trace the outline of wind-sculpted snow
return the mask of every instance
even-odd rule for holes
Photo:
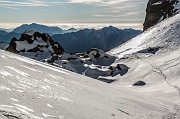
[[[168,101],[156,99],[150,95],[142,95],[137,92],[119,88],[115,85],[111,85],[76,74],[47,64],[30,59],[10,53],[4,51],[0,51],[0,55],[1,59],[0,66],[1,71],[0,76],[0,93],[1,97],[0,104],[0,118],[3,119],[55,119],[53,118],[62,119],[88,119],[92,118],[101,119],[109,119],[113,118],[117,119],[121,118],[128,119],[157,119],[169,114],[166,108],[172,105],[168,103]]]
[[[159,51],[157,53],[163,52],[167,52],[178,49],[179,48],[180,40],[179,30],[180,26],[180,14],[177,15],[171,18],[165,20],[148,30],[136,37],[127,42],[116,48],[111,50],[109,53],[117,55],[119,58],[122,57],[127,54],[131,54],[137,52],[141,50],[147,49],[150,47],[154,47],[156,50],[158,47]]]
[[[163,119],[179,119],[180,117],[179,113],[180,95],[180,53],[179,55],[180,49],[180,34],[179,30],[180,26],[180,14],[179,14],[171,18],[165,20],[151,28],[146,31],[140,35],[127,42],[116,48],[110,51],[109,54],[112,54],[118,57],[115,63],[120,63],[125,64],[130,67],[128,71],[125,75],[120,78],[114,77],[115,82],[112,83],[122,88],[127,88],[125,89],[133,90],[134,92],[138,91],[142,95],[153,95],[159,99],[170,101],[168,102],[174,105],[170,108],[166,109],[170,111],[161,118]]]

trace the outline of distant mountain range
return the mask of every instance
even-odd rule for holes
[[[51,27],[34,23],[31,24],[24,24],[19,27],[15,28],[12,32],[8,33],[4,31],[0,31],[0,42],[5,42],[9,43],[10,42],[12,38],[20,39],[21,35],[24,31],[33,29],[34,30],[43,33],[47,33],[51,36],[53,40],[59,43],[63,47],[66,52],[85,52],[92,48],[96,48],[100,49],[104,51],[108,51],[111,49],[116,47],[130,39],[136,36],[142,32],[143,31],[131,29],[126,29],[122,30],[112,26],[106,27],[103,28],[99,30],[91,29],[84,29],[79,31],[75,30],[77,29],[71,28],[67,30],[62,30],[61,28],[55,27]]]
[[[43,33],[47,33],[52,36],[52,35],[57,34],[62,34],[72,32],[76,32],[77,30],[73,28],[67,29],[69,30],[64,30],[58,27],[54,26],[48,26],[35,23],[31,23],[33,24],[24,24],[14,29],[12,32],[18,33],[22,33],[27,30],[34,29],[32,30],[38,31]]]
[[[60,44],[62,45],[66,52],[83,52],[87,51],[92,48],[96,48],[100,49],[104,51],[108,51],[111,49],[116,47],[130,39],[140,34],[143,31],[131,29],[126,29],[122,30],[112,26],[108,26],[110,27],[105,27],[99,30],[92,29],[88,29],[80,30],[77,32],[72,33],[62,34],[53,35],[52,38]]]
[[[18,39],[20,38],[22,33],[27,30],[32,30],[32,29],[36,31],[38,31],[42,33],[47,33],[51,36],[55,34],[61,34],[73,32],[79,31],[77,29],[71,28],[67,30],[64,30],[58,27],[50,26],[43,25],[35,23],[31,23],[33,24],[24,24],[16,28],[10,32],[6,32],[8,31],[5,29],[0,29],[0,42],[7,42],[9,43],[13,37],[16,37]]]

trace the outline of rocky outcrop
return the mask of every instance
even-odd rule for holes
[[[46,59],[46,58],[54,55],[54,54],[58,55],[62,55],[64,53],[64,49],[59,45],[59,43],[53,41],[49,35],[44,33],[42,34],[33,30],[28,30],[30,31],[26,31],[22,34],[20,39],[18,40],[15,38],[12,39],[9,45],[10,46],[5,49],[8,51],[22,55],[27,56],[34,59],[41,60]]]
[[[179,13],[180,5],[179,0],[149,0],[148,4],[147,5],[146,12],[146,16],[144,24],[143,23],[144,27],[143,29],[145,32],[145,30],[167,18],[173,16],[178,13]]]
[[[118,76],[116,75],[122,76],[128,72],[128,68],[126,65],[122,64],[117,64],[117,66],[116,67],[112,66],[111,65],[115,62],[116,58],[115,56],[108,55],[107,53],[101,50],[94,48],[93,48],[88,51],[83,53],[64,53],[64,54],[60,56],[54,55],[44,61],[54,65],[65,69],[71,71],[87,76],[93,78],[109,83],[115,81],[113,80],[106,80],[106,78],[101,78],[104,77],[111,77]],[[113,69],[108,68],[110,67],[113,67]]]

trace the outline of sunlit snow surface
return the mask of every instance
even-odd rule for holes
[[[162,47],[162,49],[164,52],[168,52],[172,50],[173,49],[177,49],[178,46],[179,48],[180,38],[179,32],[180,26],[180,13],[172,18],[167,19],[158,24],[151,28],[146,31],[140,35],[132,39],[118,47],[111,50],[110,53],[115,55],[119,57],[120,58],[127,54],[131,54],[137,52],[137,51],[145,49],[149,47]]]
[[[117,76],[113,77],[116,81],[110,84],[86,77],[40,62],[3,51],[0,51],[1,62],[0,63],[0,119],[94,119],[171,119],[180,119],[180,69],[179,26],[180,15],[178,15],[161,23],[150,29],[143,34],[116,49],[113,49],[110,53],[120,57],[115,63],[120,63],[125,64],[129,67],[129,71],[123,77]],[[149,47],[160,47],[160,49],[154,54],[138,52]],[[145,86],[136,87],[132,86],[135,82],[141,80],[146,82]],[[127,56],[123,58],[124,55],[128,55]],[[125,47],[126,44],[127,50]]]
[[[179,33],[180,25],[180,14],[179,14],[171,18],[169,18],[149,29],[140,35],[127,42],[120,46],[110,51],[109,53],[114,55],[118,57],[116,63],[121,63],[125,64],[129,66],[129,70],[127,74],[120,78],[116,77],[116,81],[114,84],[122,88],[126,87],[126,89],[141,93],[141,94],[154,96],[160,100],[165,100],[171,103],[173,103],[177,106],[172,106],[171,114],[165,116],[163,119],[180,119],[180,112],[178,112],[180,103],[180,53],[179,55],[180,49],[180,31]],[[147,85],[140,87],[135,87],[131,85],[138,81],[144,81]],[[154,53],[146,52],[149,47],[159,49]],[[163,103],[161,104],[166,106]]]
[[[1,98],[0,103],[0,118],[3,119],[58,119],[88,119],[92,118],[99,119],[109,119],[113,118],[117,119],[121,118],[128,119],[143,119],[150,118],[154,119],[161,118],[162,116],[170,113],[170,111],[174,111],[173,107],[176,103],[172,103],[166,100],[161,100],[157,98],[150,95],[143,95],[137,91],[135,92],[131,90],[127,89],[121,89],[121,86],[112,85],[108,84],[92,79],[46,64],[26,58],[10,53],[4,51],[0,51],[0,55],[2,58],[0,67],[1,71],[0,76],[0,94]]]

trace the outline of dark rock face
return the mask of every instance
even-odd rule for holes
[[[178,13],[179,13],[180,6],[179,4],[179,0],[149,0],[148,4],[147,5],[146,12],[146,16],[144,24],[144,28],[143,29],[144,31],[152,26],[158,24],[156,23],[160,22],[165,19],[169,17],[173,16]]]
[[[49,35],[44,33],[42,34],[38,32],[31,30],[30,31],[26,31],[22,34],[20,39],[18,40],[15,38],[12,39],[10,43],[8,48],[6,48],[6,50],[14,53],[20,53],[24,55],[25,56],[32,57],[30,58],[42,60],[45,58],[49,58],[47,57],[52,56],[55,54],[58,55],[62,55],[64,53],[64,49],[56,42],[53,41]]]
[[[14,37],[11,41],[10,44],[12,45],[9,45],[9,46],[6,50],[10,52],[16,53],[17,52],[16,47],[16,43],[14,42],[18,40]]]

